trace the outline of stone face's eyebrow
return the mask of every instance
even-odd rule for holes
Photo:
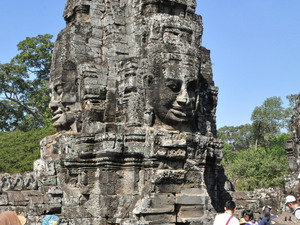
[[[182,82],[182,79],[174,78],[166,78],[166,81],[169,82]]]
[[[183,18],[187,16],[186,15],[187,5],[172,1],[145,1],[145,2],[142,7],[142,13],[143,15],[162,14],[167,14],[175,16],[178,16]]]

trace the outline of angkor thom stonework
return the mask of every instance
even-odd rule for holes
[[[7,175],[3,175],[0,204],[2,208],[16,210],[27,217],[30,224],[39,224],[44,214],[57,214],[62,220],[62,224],[141,224],[212,224],[215,211],[223,207],[223,201],[226,197],[224,187],[225,180],[219,177],[219,163],[222,157],[222,144],[216,137],[216,122],[215,118],[218,89],[214,86],[209,51],[200,45],[203,29],[201,16],[195,14],[196,0],[68,0],[64,12],[66,27],[58,36],[53,55],[51,77],[50,81],[51,99],[50,105],[57,134],[43,139],[41,143],[41,159],[35,162],[35,171],[18,178]]]
[[[286,145],[285,147],[288,155],[290,169],[295,172],[300,170],[300,94],[296,100],[296,105],[294,109],[293,114],[291,121],[291,132],[292,136],[291,138],[287,140]]]

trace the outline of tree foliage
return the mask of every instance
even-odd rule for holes
[[[261,106],[255,107],[254,111],[252,112],[251,119],[253,121],[252,126],[253,131],[252,132],[254,136],[255,140],[255,149],[259,145],[266,146],[269,140],[273,137],[280,134],[281,128],[287,128],[287,124],[288,124],[287,120],[289,120],[291,116],[291,110],[283,108],[283,102],[280,97],[272,97],[266,99]]]
[[[224,156],[221,162],[225,169],[227,175],[238,190],[252,190],[256,188],[275,186],[279,186],[283,185],[284,181],[283,175],[289,172],[288,161],[284,146],[287,139],[291,135],[281,132],[285,130],[289,131],[288,127],[295,104],[295,100],[298,95],[290,95],[286,97],[289,101],[289,106],[285,108],[280,97],[272,97],[265,100],[261,106],[255,107],[251,115],[252,124],[247,124],[239,126],[227,126],[223,127],[218,130],[218,137],[224,141],[224,146],[223,150]]]
[[[284,176],[282,175],[289,173],[288,160],[285,150],[284,146],[285,140],[290,136],[286,134],[283,134],[276,137],[273,137],[268,148],[259,147],[256,151],[254,147],[247,149],[239,151],[235,151],[227,147],[223,149],[224,155],[222,162],[228,177],[234,185],[237,190],[247,190],[249,191],[258,188],[268,187],[275,186],[284,186]]]
[[[55,129],[52,127],[45,127],[43,128],[38,128],[25,132],[18,130],[10,132],[0,132],[0,152],[1,156],[0,161],[0,173],[22,173],[26,171],[33,171],[33,162],[40,157],[40,148],[39,143],[43,137],[51,135],[55,133]]]
[[[45,121],[48,120],[49,114],[48,104],[50,99],[49,98],[48,85],[50,70],[52,53],[54,44],[51,40],[53,35],[45,34],[30,38],[28,37],[17,45],[20,52],[8,63],[0,64],[0,117],[0,131],[10,131],[16,129],[24,130],[24,131],[45,125]]]
[[[296,105],[296,100],[297,98],[300,94],[300,93],[296,94],[293,94],[289,95],[286,97],[289,101],[289,107],[290,109],[294,109]]]
[[[244,124],[246,125],[236,126],[225,126],[219,129],[218,132],[218,137],[222,139],[223,141],[232,146],[234,150],[238,150],[245,149],[251,147],[251,125],[249,124]]]

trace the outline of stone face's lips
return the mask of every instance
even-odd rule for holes
[[[60,110],[55,111],[53,114],[52,121],[55,122],[56,121],[62,116],[63,112],[63,111],[59,109]]]
[[[181,117],[186,117],[187,115],[186,111],[180,111],[175,109],[171,109],[171,112],[175,115]]]
[[[173,112],[171,113],[177,117],[183,118],[187,117],[191,117],[189,116],[193,113],[191,112],[193,111],[185,110],[172,109],[169,111]]]

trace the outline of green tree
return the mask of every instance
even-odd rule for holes
[[[224,141],[223,158],[221,162],[225,169],[227,176],[238,190],[252,190],[255,188],[259,188],[276,186],[280,186],[284,184],[284,175],[289,173],[288,159],[285,150],[285,143],[291,134],[281,133],[283,129],[287,129],[292,114],[292,110],[295,106],[298,95],[291,95],[286,97],[289,101],[289,107],[283,107],[283,103],[280,97],[274,97],[266,99],[262,105],[255,108],[252,114],[252,125],[248,124],[236,127],[225,126],[218,130],[218,137]]]
[[[218,132],[218,138],[219,138],[226,143],[233,146],[233,150],[238,150],[245,149],[251,147],[251,125],[249,124],[244,124],[246,125],[234,126],[225,126],[219,129]]]
[[[286,139],[291,135],[285,134],[281,134],[281,135],[273,137],[270,141],[269,147],[258,147],[258,149],[252,148],[247,149],[239,151],[232,151],[228,146],[223,149],[224,153],[224,156],[221,162],[225,169],[227,175],[231,182],[233,183],[237,190],[245,191],[252,190],[255,188],[259,188],[277,186],[284,186],[284,175],[289,173],[288,159],[285,150],[284,146]]]
[[[53,35],[45,34],[30,38],[28,37],[23,41],[19,42],[17,46],[20,53],[15,56],[10,63],[0,64],[0,94],[1,98],[0,103],[0,130],[4,131],[8,131],[16,129],[20,129],[26,131],[33,128],[45,125],[45,121],[49,121],[49,115],[50,115],[48,107],[49,101],[49,97],[48,84],[50,71],[52,52],[55,44],[51,40]]]
[[[258,145],[265,146],[267,145],[269,140],[273,137],[280,134],[281,128],[286,128],[287,124],[286,121],[291,115],[290,109],[286,109],[283,107],[283,103],[280,97],[272,97],[266,99],[261,106],[255,107],[254,111],[252,112],[251,119],[253,121],[252,126],[252,133],[254,137],[255,141],[255,149],[257,149]]]
[[[289,95],[286,97],[289,101],[289,105],[291,109],[294,109],[296,105],[296,101],[300,94],[300,93],[298,94],[293,94]]]
[[[0,161],[0,173],[22,173],[26,171],[33,171],[33,162],[40,157],[40,147],[39,143],[43,137],[51,135],[55,133],[55,129],[52,127],[44,127],[42,128],[36,128],[26,132],[21,131],[17,130],[10,132],[0,132],[0,152],[1,156]]]

